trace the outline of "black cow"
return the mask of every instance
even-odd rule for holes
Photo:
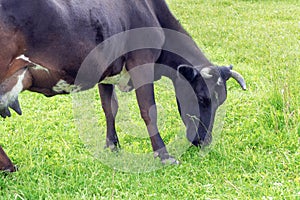
[[[65,85],[82,90],[89,89],[98,83],[103,109],[105,113],[107,124],[107,133],[106,144],[113,149],[118,148],[119,142],[115,128],[115,118],[118,106],[114,91],[114,85],[102,81],[107,78],[121,73],[124,69],[129,72],[128,91],[134,87],[141,115],[147,127],[151,141],[153,150],[163,163],[167,161],[177,163],[177,161],[169,155],[161,138],[156,123],[156,112],[153,88],[153,81],[164,75],[172,79],[175,88],[179,111],[187,130],[187,136],[190,142],[195,145],[204,145],[210,142],[216,108],[226,100],[226,81],[232,77],[239,82],[242,88],[246,89],[245,83],[242,77],[230,67],[219,67],[212,64],[202,53],[170,11],[164,0],[88,0],[84,1],[76,0],[69,1],[61,0],[0,0],[0,116],[4,117],[11,117],[10,108],[21,114],[18,95],[23,89],[41,93],[47,96],[69,93],[73,90],[60,87]],[[118,34],[131,30],[143,29],[148,28],[154,31],[148,35],[145,31],[141,34],[124,40],[125,47],[136,42],[142,42],[146,38],[151,38],[156,45],[124,52],[109,64],[107,68],[96,67],[85,71],[84,77],[81,81],[76,82],[82,64],[91,51],[101,43]],[[0,155],[0,169],[14,171],[9,159],[3,159]],[[185,56],[179,55],[167,49],[171,45],[175,45],[175,49],[180,49]],[[192,88],[192,92],[187,93],[182,87],[186,82]],[[83,82],[98,72],[95,82]],[[175,32],[182,35],[178,40],[170,37]],[[190,116],[196,117],[199,121],[196,127]],[[168,67],[161,70],[155,68],[162,65]],[[105,60],[105,56],[99,56],[104,60],[98,59],[99,64]],[[144,84],[139,83],[145,79],[149,81]],[[134,70],[141,66],[143,70]],[[5,155],[1,148],[0,154]],[[124,46],[120,47],[126,50]]]

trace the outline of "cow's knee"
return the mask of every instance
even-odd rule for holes
[[[105,114],[108,115],[112,115],[114,117],[116,116],[118,109],[118,101],[116,99],[112,98],[108,101],[102,101],[102,109],[103,109]]]
[[[157,111],[155,103],[154,105],[153,105],[148,108],[141,108],[140,111],[141,116],[144,121],[145,121],[146,125],[156,124],[157,120]]]
[[[112,85],[105,85],[99,84],[99,89],[101,100],[101,104],[103,109],[106,116],[107,117],[115,117],[117,113],[118,109],[118,102],[117,97],[114,90],[114,86]]]
[[[151,118],[149,114],[147,109],[141,109],[140,112],[141,117],[144,121],[146,124],[147,125],[151,123]]]

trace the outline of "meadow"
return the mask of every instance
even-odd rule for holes
[[[118,130],[122,149],[120,153],[105,152],[102,148],[105,129],[105,120],[96,90],[91,90],[94,105],[98,111],[94,116],[100,129],[98,134],[91,134],[96,128],[88,129],[90,123],[78,125],[87,132],[79,131],[73,98],[69,95],[47,98],[39,94],[24,92],[19,96],[24,116],[14,114],[12,118],[0,120],[0,144],[18,167],[19,171],[10,175],[0,174],[0,199],[300,199],[300,76],[300,5],[298,1],[270,1],[222,0],[218,1],[188,0],[168,0],[170,8],[208,58],[215,64],[233,64],[235,69],[245,76],[248,90],[244,92],[234,80],[228,81],[228,97],[222,113],[226,116],[220,120],[221,133],[215,138],[213,146],[207,150],[194,147],[184,148],[182,152],[177,152],[177,146],[169,147],[181,164],[161,166],[159,161],[152,158],[150,142],[147,136],[139,137],[135,135],[145,129],[139,115],[133,92],[128,94],[118,92],[120,105]],[[156,93],[160,118],[160,130],[165,142],[180,141],[184,147],[187,145],[170,83],[166,78],[156,83]],[[130,161],[122,151],[150,156],[141,161],[132,157]],[[149,166],[148,162],[153,163],[153,167]]]

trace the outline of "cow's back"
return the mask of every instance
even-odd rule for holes
[[[70,67],[64,65],[72,65],[72,70],[75,66],[79,67],[85,56],[98,44],[109,37],[120,32],[135,28],[144,27],[159,27],[160,25],[158,21],[152,3],[160,1],[132,0],[87,0],[83,2],[80,0],[67,1],[63,0],[34,0],[25,0],[21,1],[13,0],[1,0],[2,11],[6,17],[7,21],[15,26],[22,31],[28,45],[27,49],[27,55],[33,59],[37,58],[43,58],[44,65],[55,67],[59,66],[63,68]],[[68,59],[68,63],[64,62]]]

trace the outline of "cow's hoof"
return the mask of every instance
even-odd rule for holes
[[[2,171],[2,172],[7,174],[8,173],[12,173],[18,171],[18,167],[16,165],[12,165],[14,166],[7,168],[3,170]]]
[[[170,156],[168,159],[165,159],[161,160],[161,163],[164,165],[176,165],[180,164],[180,162],[174,158]]]
[[[104,148],[107,149],[109,149],[113,152],[115,152],[119,150],[120,148],[120,146],[118,142],[117,143],[111,142],[107,142],[107,143]]]
[[[173,157],[168,154],[169,153],[165,153],[162,155],[158,153],[160,152],[154,152],[154,158],[160,157],[161,161],[162,164],[165,165],[177,165],[181,163]]]
[[[117,146],[113,144],[114,145],[106,145],[105,147],[106,149],[110,149],[113,153],[114,152],[118,151],[118,147]]]

